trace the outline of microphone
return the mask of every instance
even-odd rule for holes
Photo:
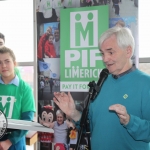
[[[104,82],[108,76],[109,72],[108,69],[104,68],[101,72],[99,78],[99,79],[96,85],[92,95],[91,100],[94,100],[100,91],[101,88]]]

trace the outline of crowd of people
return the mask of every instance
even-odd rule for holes
[[[40,149],[44,149],[46,143],[55,143],[53,144],[55,148],[55,149],[59,147],[60,149],[58,150],[74,150],[71,148],[74,148],[77,141],[77,130],[76,130],[73,122],[68,118],[65,115],[61,110],[55,107],[50,105],[48,105],[41,107],[40,105],[39,108],[41,110],[39,113],[39,123],[40,123],[47,127],[52,128],[53,128],[54,132],[54,134],[52,133],[46,133],[40,132],[39,135],[39,139],[41,143]],[[52,144],[47,144],[49,145],[49,149],[52,149]]]
[[[86,7],[91,6],[106,5],[111,3],[111,0],[47,0],[49,1],[45,0],[37,0],[36,7],[37,17],[38,21],[36,22],[40,23],[44,23],[60,21],[60,10],[66,8],[73,8]],[[118,0],[120,1],[122,0]]]
[[[60,87],[60,80],[59,79],[55,79],[46,77],[40,77],[39,75],[38,87],[39,85],[39,99],[43,99],[44,95],[44,89],[47,87],[49,87],[49,93],[51,93],[51,95],[53,91],[54,93],[54,88]]]

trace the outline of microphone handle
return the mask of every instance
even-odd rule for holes
[[[103,69],[101,73],[100,72],[100,77],[95,87],[92,95],[91,100],[94,100],[100,91],[101,88],[104,82],[108,76],[108,70],[107,69]]]

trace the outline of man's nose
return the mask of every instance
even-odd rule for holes
[[[109,58],[109,56],[107,55],[103,55],[103,57],[102,58],[105,63],[108,62]]]

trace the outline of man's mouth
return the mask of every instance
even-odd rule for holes
[[[2,70],[2,72],[6,72],[8,70]]]
[[[110,67],[111,66],[114,64],[106,64],[106,66]]]

